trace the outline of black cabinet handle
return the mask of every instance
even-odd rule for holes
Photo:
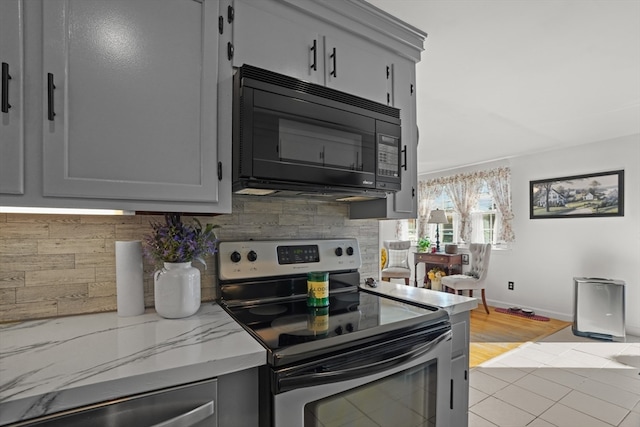
[[[403,168],[406,172],[407,170],[407,146],[405,145],[403,149],[401,151],[403,154],[403,156],[404,160],[402,165],[401,163],[401,168]]]
[[[235,12],[233,6],[229,5],[227,9],[227,17],[228,23],[234,22],[233,21],[235,16]]]
[[[452,378],[450,381],[450,409],[453,410],[454,408],[454,381]]]
[[[313,45],[310,49],[311,52],[313,52],[313,60],[311,66],[309,67],[315,71],[317,71],[317,41],[315,38],[313,41]]]
[[[1,111],[4,113],[8,113],[8,111],[11,106],[9,103],[9,81],[11,77],[9,73],[9,64],[2,61],[2,75],[1,80],[2,78],[1,89],[2,93],[1,98]]]
[[[49,121],[53,121],[55,116],[54,107],[54,90],[56,87],[54,84],[54,76],[52,73],[48,73],[47,76],[48,82],[47,86],[48,90],[48,113],[47,113]]]
[[[337,77],[337,60],[336,49],[335,46],[332,50],[332,55],[331,53],[330,57],[332,60],[333,65],[333,69],[330,73],[333,77]]]
[[[224,20],[223,16],[220,15],[218,19],[218,24],[219,34],[222,35],[224,31]]]

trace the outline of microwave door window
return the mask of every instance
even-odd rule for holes
[[[307,123],[284,119],[279,119],[279,160],[348,170],[363,171],[363,153],[364,147],[363,138],[361,134],[328,127],[319,126]]]

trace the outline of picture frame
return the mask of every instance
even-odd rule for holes
[[[624,216],[624,170],[611,171],[530,181],[530,219],[550,218],[604,217]]]

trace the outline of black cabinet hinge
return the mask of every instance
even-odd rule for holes
[[[410,84],[410,94],[413,95],[414,91],[414,84]]]
[[[220,15],[218,19],[218,24],[219,34],[222,35],[224,31],[224,20],[223,16]]]
[[[388,80],[390,77],[390,67],[388,66],[386,66],[386,76]]]
[[[218,162],[217,169],[218,180],[221,181],[222,179],[222,163],[220,162]]]
[[[415,187],[412,187],[412,198],[415,198]],[[466,376],[466,373],[465,374]]]
[[[227,55],[229,60],[233,60],[232,59],[234,55],[234,47],[232,43],[228,41],[227,46]]]

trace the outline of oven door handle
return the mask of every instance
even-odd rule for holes
[[[326,372],[316,372],[283,378],[278,379],[278,391],[283,392],[296,389],[338,382],[376,374],[392,368],[409,362],[420,357],[429,352],[440,343],[451,339],[453,333],[449,330],[423,345],[405,353],[371,363],[355,367]]]

